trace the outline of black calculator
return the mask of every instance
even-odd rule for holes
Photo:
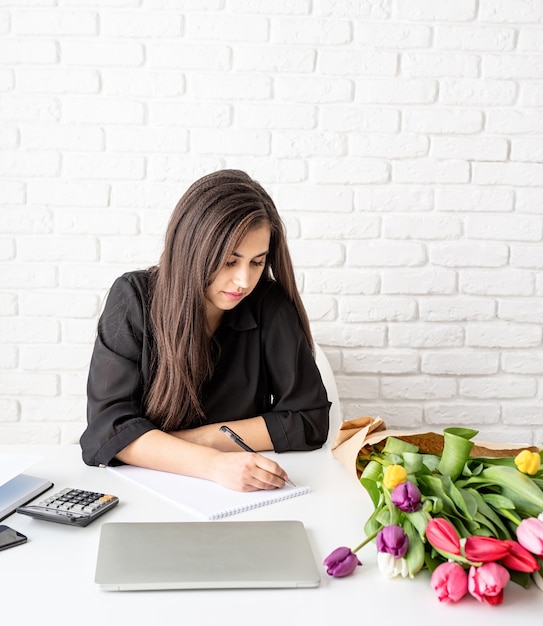
[[[119,500],[116,496],[97,492],[71,488],[67,488],[53,494],[34,504],[30,504],[16,508],[17,513],[24,514],[38,519],[77,526],[86,526],[118,504]]]

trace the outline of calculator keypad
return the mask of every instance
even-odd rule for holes
[[[41,506],[52,509],[70,510],[76,512],[82,512],[91,513],[103,507],[115,497],[113,496],[99,493],[67,488],[40,502],[37,506]]]
[[[41,519],[74,525],[85,526],[114,506],[118,503],[118,498],[113,495],[72,488],[66,488],[43,499],[37,503],[18,508],[17,512]]]

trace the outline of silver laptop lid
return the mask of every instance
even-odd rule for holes
[[[282,520],[278,521],[222,522],[104,523],[101,528],[95,579],[96,585],[105,590],[227,589],[246,588],[317,587],[321,581],[304,524],[299,521]]]

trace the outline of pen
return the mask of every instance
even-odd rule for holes
[[[255,453],[256,451],[246,444],[240,436],[227,426],[222,425],[219,430],[228,436],[233,441],[243,449],[248,452],[252,452]],[[294,487],[297,487],[292,481],[287,478],[285,481],[288,484]]]

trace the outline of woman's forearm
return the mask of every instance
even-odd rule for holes
[[[140,436],[116,455],[117,459],[127,464],[203,478],[211,479],[211,469],[220,452],[212,448],[183,440],[162,431],[155,429]]]
[[[252,491],[262,489],[273,489],[283,487],[288,477],[286,473],[276,462],[257,453],[244,451],[231,442],[236,451],[225,451],[209,446],[185,440],[180,437],[155,429],[140,436],[116,455],[118,459],[127,464],[211,480],[231,489],[242,491]],[[218,431],[219,425],[214,426],[226,443],[230,440]],[[253,428],[258,429],[258,425],[248,426],[247,433]]]
[[[273,445],[263,417],[257,417],[220,423],[208,424],[197,428],[172,432],[171,434],[182,440],[214,448],[223,451],[239,451],[240,449],[238,445],[220,431],[220,426],[227,425],[233,430],[255,451],[269,451],[273,450]]]

